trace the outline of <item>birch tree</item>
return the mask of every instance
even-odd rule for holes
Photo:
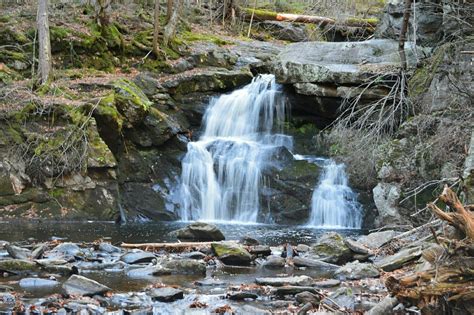
[[[48,14],[48,0],[38,0],[37,24],[37,28],[39,41],[39,52],[38,73],[41,85],[46,84],[48,81],[50,75],[52,58],[51,53],[51,48],[49,27]]]

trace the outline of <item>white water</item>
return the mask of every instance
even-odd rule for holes
[[[307,226],[326,228],[361,228],[362,220],[362,211],[361,206],[357,200],[357,195],[348,185],[348,181],[343,164],[338,164],[331,160],[325,160],[323,164],[323,173],[318,184],[315,189],[312,196],[311,214]]]
[[[284,122],[285,114],[285,104],[279,87],[275,82],[274,75],[262,75],[257,77],[248,85],[228,95],[223,95],[217,99],[212,100],[204,118],[205,130],[199,141],[188,143],[188,151],[182,162],[181,193],[182,198],[181,213],[181,220],[230,221],[236,221],[248,223],[253,223],[257,222],[259,207],[259,193],[261,182],[261,172],[272,152],[278,147],[283,145],[291,149],[292,143],[291,137],[279,134],[272,134],[272,129]]]

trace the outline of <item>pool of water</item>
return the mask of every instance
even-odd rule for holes
[[[133,223],[122,225],[118,225],[112,222],[28,222],[16,221],[14,222],[0,222],[0,240],[9,241],[19,241],[31,239],[38,241],[48,241],[57,238],[73,242],[89,242],[100,239],[106,239],[116,244],[122,242],[133,243],[156,242],[173,242],[177,239],[169,233],[185,226],[189,222],[165,222],[143,223]],[[322,234],[331,230],[305,227],[262,224],[247,225],[243,224],[216,224],[224,234],[227,240],[238,240],[244,236],[249,236],[258,240],[263,244],[270,245],[278,245],[286,243],[297,244],[311,244]],[[340,235],[358,235],[363,232],[359,230],[336,230]]]

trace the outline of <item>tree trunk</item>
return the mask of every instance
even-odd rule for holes
[[[107,10],[111,2],[111,0],[97,0],[98,9],[97,14],[97,23],[102,27],[108,25],[110,22],[109,15],[108,17]]]
[[[412,0],[405,0],[405,5],[403,17],[402,26],[399,39],[399,53],[400,57],[401,67],[404,71],[406,71],[408,67],[405,51],[405,47],[406,35],[408,30],[408,26],[410,17],[410,12],[411,8]]]
[[[39,0],[38,2],[37,25],[39,41],[39,54],[38,73],[40,80],[41,85],[45,84],[48,82],[51,70],[51,64],[52,60],[51,51],[50,34],[49,30],[48,11],[48,0]]]
[[[168,46],[170,40],[175,36],[177,25],[179,21],[179,12],[180,8],[181,0],[176,0],[175,2],[174,0],[174,5],[172,8],[172,13],[170,18],[164,29],[163,44],[166,46]]]
[[[169,22],[172,16],[173,11],[174,1],[172,0],[167,0],[167,10],[166,21]]]
[[[155,0],[154,17],[154,27],[152,49],[155,55],[158,56],[159,52],[158,39],[158,37],[160,29],[160,0]]]

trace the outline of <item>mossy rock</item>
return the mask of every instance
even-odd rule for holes
[[[224,263],[230,265],[249,265],[252,259],[252,257],[250,253],[240,245],[232,243],[228,243],[222,242],[224,243],[212,243],[211,245],[212,249],[218,258]]]
[[[330,232],[325,234],[311,247],[311,251],[315,254],[319,256],[323,260],[327,262],[341,264],[347,262],[350,257],[352,256],[351,251],[346,245],[343,237],[339,234],[334,232]]]
[[[114,81],[113,83],[115,94],[115,103],[118,110],[125,118],[128,128],[139,123],[146,117],[152,103],[138,86],[130,80],[124,78]]]
[[[92,117],[92,121],[89,127],[87,132],[88,136],[88,149],[87,164],[88,168],[112,168],[117,166],[117,162],[114,156],[104,141],[100,136],[97,129],[97,125],[94,119]]]
[[[0,263],[0,268],[1,270],[14,271],[34,271],[38,269],[38,266],[34,262],[26,260],[16,259],[10,259],[6,260],[1,260]]]

